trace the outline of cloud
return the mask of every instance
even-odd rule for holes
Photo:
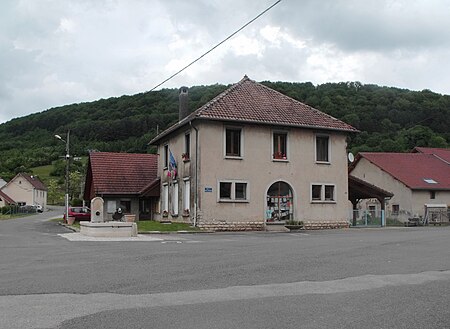
[[[149,90],[224,39],[275,1],[205,0],[186,1],[134,0],[71,0],[67,1],[47,0],[3,0],[0,7],[0,123],[15,117],[61,105],[135,93]],[[310,81],[316,84],[333,81],[357,81],[416,89],[427,89],[449,93],[450,69],[445,61],[450,52],[450,2],[437,0],[370,0],[366,1],[346,0],[282,0],[278,5],[178,76],[161,87],[219,83],[228,84],[240,80],[245,73],[255,80]]]

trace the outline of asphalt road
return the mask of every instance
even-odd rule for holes
[[[0,328],[287,328],[450,328],[450,227],[333,230],[298,233],[277,233],[177,234],[155,236],[162,240],[136,242],[70,241],[60,235],[71,231],[45,219],[59,214],[59,210],[25,218],[0,221]]]

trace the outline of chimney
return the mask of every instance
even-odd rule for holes
[[[184,86],[179,89],[179,121],[180,121],[185,118],[189,114],[188,105],[188,87],[184,87]]]

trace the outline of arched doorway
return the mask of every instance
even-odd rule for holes
[[[286,221],[293,219],[294,210],[293,201],[293,195],[292,188],[286,182],[278,181],[271,185],[268,190],[266,194],[266,222],[273,223],[283,223]]]

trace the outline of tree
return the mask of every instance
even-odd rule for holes
[[[63,204],[64,202],[64,195],[62,191],[61,192],[60,187],[56,179],[50,179],[48,182],[47,186],[48,190],[47,194],[48,198],[48,203],[53,205],[58,204]]]

